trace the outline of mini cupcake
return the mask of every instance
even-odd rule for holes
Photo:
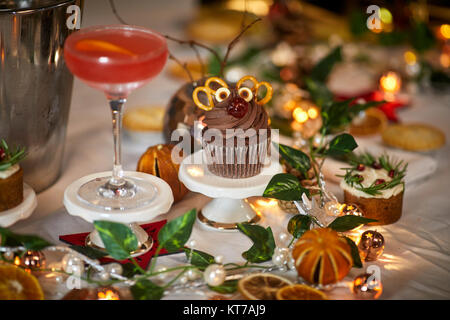
[[[364,217],[378,220],[372,225],[382,225],[391,224],[399,220],[402,213],[402,209],[404,190],[405,186],[404,181],[407,165],[400,161],[392,161],[386,154],[376,158],[367,152],[351,160],[352,168],[346,168],[346,173],[340,185],[344,192],[344,199],[345,203],[355,203],[363,210]]]
[[[226,82],[219,78],[215,77],[210,78],[205,82],[205,86],[197,87],[193,93],[193,99],[197,106],[206,111],[202,120],[204,125],[203,134],[203,146],[208,169],[215,175],[228,178],[246,178],[254,176],[260,173],[265,163],[270,147],[270,135],[269,118],[263,106],[272,98],[272,87],[266,82],[259,82],[253,77],[247,76],[239,80],[235,87],[231,88]],[[266,87],[266,94],[260,101],[258,98],[258,91],[261,86]],[[207,94],[208,106],[201,102],[199,98],[200,91]],[[253,82],[253,87],[243,86],[246,81]]]
[[[0,212],[10,209],[19,205],[23,200],[23,171],[18,163],[24,158],[25,154],[24,149],[11,150],[3,139],[0,142]]]

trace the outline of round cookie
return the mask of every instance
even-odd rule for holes
[[[418,123],[412,124],[398,124],[389,126],[382,134],[383,141],[387,144],[391,146],[413,151],[425,151],[437,149],[445,144],[445,134],[440,130],[432,126]]]

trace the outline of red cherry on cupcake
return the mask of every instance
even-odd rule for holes
[[[243,98],[239,97],[236,97],[232,99],[228,105],[227,110],[228,114],[229,114],[236,118],[240,118],[244,117],[248,110],[249,105],[248,104]]]
[[[365,168],[364,164],[358,164],[357,168],[355,168],[359,171],[364,171],[365,169]]]
[[[372,163],[372,168],[377,169],[381,169],[382,167],[379,163],[375,162]]]
[[[2,161],[6,156],[6,154],[3,148],[0,148],[0,161]]]
[[[364,177],[361,175],[360,175],[356,174],[358,175],[353,176],[357,178],[357,182],[362,183],[360,182],[364,181]]]
[[[386,182],[385,181],[384,179],[377,179],[374,184],[374,185],[378,185]]]
[[[393,169],[391,169],[388,174],[390,178],[393,178],[395,174],[395,170]]]

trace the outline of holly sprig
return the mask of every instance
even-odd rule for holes
[[[3,138],[0,142],[0,171],[4,171],[11,167],[12,166],[20,162],[26,155],[25,148],[16,147],[15,149],[11,149],[8,145],[4,139]]]

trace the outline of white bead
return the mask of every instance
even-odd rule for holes
[[[274,255],[276,254],[281,256],[284,258],[282,259],[287,259],[287,258],[289,254],[289,249],[284,247],[276,247],[274,251]]]
[[[188,281],[188,277],[184,276],[182,276],[179,280],[180,283],[182,284],[186,284]]]
[[[62,266],[63,270],[69,273],[80,274],[83,272],[84,268],[84,261],[79,258],[79,257],[72,254],[67,254],[63,257],[62,262]]]
[[[274,265],[279,266],[280,266],[284,265],[284,261],[285,261],[283,256],[278,254],[274,254],[272,257],[272,261]]]
[[[285,233],[283,232],[279,234],[279,238],[282,243],[283,241],[283,243],[287,241],[288,237],[289,236]]]
[[[287,264],[289,269],[294,270],[295,268],[295,259],[291,258],[289,260],[288,258]]]
[[[163,272],[165,273],[158,274],[157,277],[158,279],[162,280],[166,279],[167,275],[167,273],[163,271],[166,271],[167,269],[167,267],[162,265],[156,267],[155,272]]]
[[[111,263],[105,266],[105,271],[109,272],[110,274],[121,275],[123,271],[123,270],[122,266],[118,263]]]
[[[224,282],[226,275],[226,273],[223,266],[222,265],[214,264],[210,264],[205,270],[203,275],[206,283],[211,286],[216,286],[220,285]]]
[[[6,251],[3,255],[6,260],[13,260],[14,258],[14,252],[12,251]]]
[[[110,273],[104,270],[104,271],[99,272],[98,277],[99,275],[99,277],[102,281],[106,281],[110,279]]]
[[[287,271],[287,270],[286,266],[282,265],[284,266],[280,266],[279,269],[279,270],[283,272]]]
[[[196,246],[196,240],[194,239],[190,240],[188,243],[188,247],[193,248]]]
[[[195,270],[191,269],[190,269],[186,272],[186,276],[187,276],[189,280],[194,280],[198,278],[199,276],[199,275]]]
[[[214,259],[217,264],[223,264],[223,259],[225,258],[221,255],[219,255],[214,258],[216,259]]]

